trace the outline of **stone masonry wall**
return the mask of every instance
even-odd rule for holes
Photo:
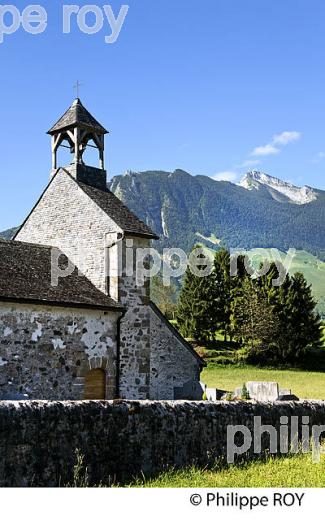
[[[150,398],[158,400],[174,400],[174,387],[181,387],[188,381],[200,381],[200,368],[199,363],[195,356],[184,345],[168,327],[154,310],[150,307],[150,319],[151,349],[150,367],[151,371],[150,386]]]
[[[122,274],[117,279],[114,275],[110,281],[114,286],[111,296],[127,308],[127,313],[121,324],[121,367],[120,385],[121,397],[131,399],[145,399],[149,397],[150,359],[150,329],[148,304],[150,287],[147,281],[143,287],[137,287],[135,270],[129,275],[125,272],[127,243],[132,241],[132,246],[127,249],[134,252],[134,270],[136,258],[135,252],[137,247],[148,247],[149,240],[136,237],[124,240],[118,246],[113,246],[112,251],[105,246],[121,234],[121,230],[78,186],[62,169],[56,175],[48,189],[17,235],[16,240],[59,247],[68,257],[93,284],[103,292],[107,292],[107,275],[110,271],[108,264],[114,255],[121,255]],[[114,271],[119,259],[115,258],[115,262]]]
[[[30,306],[18,304],[0,304],[0,399],[12,394],[26,394],[32,399],[43,399],[54,400],[65,399],[76,400],[83,399],[85,374],[91,369],[100,368],[106,370],[106,394],[108,399],[113,399],[116,395],[116,313],[87,310],[78,310],[54,307]]]
[[[296,417],[301,425],[301,417],[309,417],[311,425],[325,425],[325,402],[309,402],[268,404],[191,402],[117,402],[0,402],[0,486],[62,486],[72,481],[73,468],[76,462],[76,449],[82,454],[89,476],[89,484],[109,483],[138,475],[142,472],[146,475],[172,467],[184,467],[194,465],[205,467],[226,454],[227,425],[243,425],[253,431],[254,416],[260,416],[263,425],[274,425],[279,433],[281,416]],[[269,434],[264,434],[262,444],[264,451],[269,447]],[[249,455],[254,456],[252,447]]]
[[[64,170],[60,170],[57,174],[34,210],[22,227],[15,239],[19,241],[58,247],[80,270],[98,289],[105,293],[107,289],[106,284],[106,253],[105,242],[107,233],[121,232],[117,225],[85,194]]]
[[[128,310],[121,322],[120,345],[120,397],[128,399],[149,399],[150,377],[150,317],[149,313],[150,289],[150,280],[145,280],[143,284],[136,281],[139,273],[136,254],[139,249],[145,249],[149,247],[149,240],[135,237],[129,237],[120,244],[119,253],[122,263],[121,275],[119,279],[119,301]]]

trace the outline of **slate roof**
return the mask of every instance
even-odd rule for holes
[[[77,269],[69,276],[59,278],[58,287],[52,287],[51,282],[51,265],[52,251],[51,247],[13,241],[0,241],[0,301],[18,301],[22,303],[39,303],[80,308],[100,308],[104,310],[113,310],[118,311],[123,310],[116,302],[97,289],[85,276],[80,276]],[[65,269],[68,261],[67,257],[61,253],[59,261],[61,269]]]
[[[104,190],[93,187],[80,182],[76,181],[78,185],[102,210],[127,234],[138,236],[143,236],[154,239],[160,239],[148,226],[131,212],[128,207],[123,204],[108,188]]]
[[[82,104],[78,97],[71,106],[59,120],[48,132],[50,135],[68,128],[78,126],[87,129],[95,130],[98,134],[107,134],[108,132],[89,112]]]

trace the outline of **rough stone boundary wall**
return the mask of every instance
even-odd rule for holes
[[[15,403],[1,401],[0,406],[0,486],[62,486],[71,481],[76,458],[76,449],[83,453],[91,484],[108,483],[114,479],[129,478],[141,472],[148,474],[170,467],[183,467],[196,464],[204,467],[226,453],[226,437],[227,425],[246,425],[252,432],[254,416],[261,416],[263,424],[273,425],[279,429],[281,416],[310,417],[310,424],[325,425],[325,402],[308,401],[296,403],[256,404],[241,402],[236,403],[119,401],[111,402],[58,402],[40,401]],[[268,433],[263,439],[264,447],[268,447]]]

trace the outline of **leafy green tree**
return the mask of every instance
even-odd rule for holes
[[[176,294],[177,290],[172,280],[169,286],[165,286],[161,277],[157,275],[152,278],[151,283],[151,298],[155,304],[159,307],[162,313],[167,317],[173,319],[176,311]]]
[[[195,334],[196,325],[195,318],[197,301],[196,300],[198,280],[196,276],[191,272],[190,268],[187,268],[184,278],[183,285],[180,294],[176,314],[177,323],[182,336],[194,338]]]
[[[246,348],[250,356],[257,356],[262,352],[267,350],[275,343],[279,329],[279,321],[267,299],[261,292],[256,282],[249,278],[245,278],[242,283],[241,291],[232,302],[232,325],[234,337],[242,343]]]

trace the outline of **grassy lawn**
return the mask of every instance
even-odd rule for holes
[[[306,454],[280,458],[276,459],[271,458],[266,462],[257,461],[240,466],[232,466],[224,469],[208,470],[202,470],[194,468],[185,470],[165,472],[156,478],[149,480],[138,480],[131,487],[171,488],[190,487],[188,488],[203,487],[309,487],[325,487],[325,461],[323,458],[319,464],[312,462],[311,454]]]
[[[289,389],[300,398],[317,399],[325,399],[325,372],[316,372],[291,369],[286,370],[268,369],[245,366],[223,366],[210,364],[203,371],[201,375],[201,380],[210,387],[213,387],[229,391],[233,391],[237,387],[241,387],[244,382],[251,381],[261,381],[278,382],[281,387]]]

